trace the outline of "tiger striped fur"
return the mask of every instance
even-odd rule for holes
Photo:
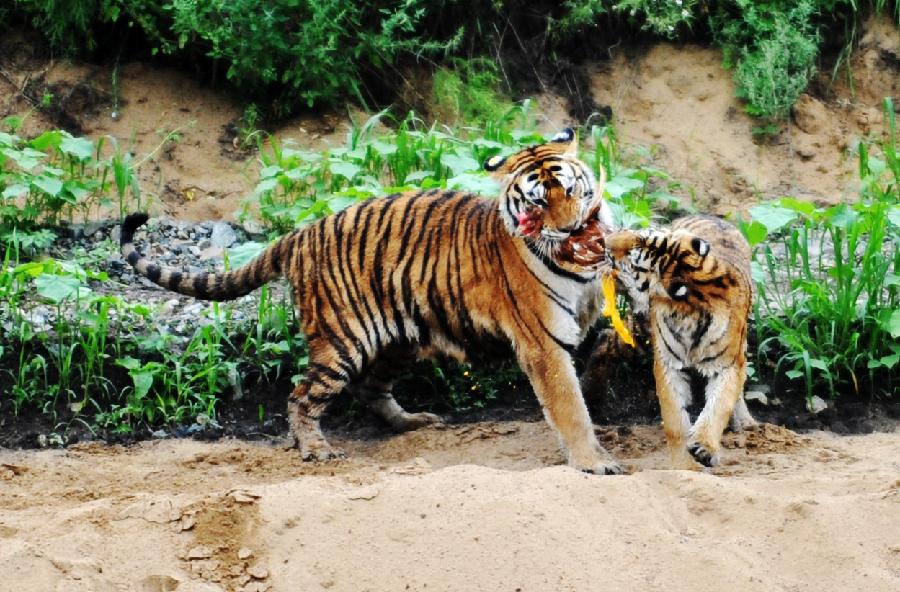
[[[396,429],[409,429],[439,420],[435,415],[406,413],[391,395],[391,380],[398,372],[397,361],[439,355],[476,360],[496,342],[509,344],[533,386],[548,422],[557,430],[571,466],[593,473],[619,473],[623,470],[598,442],[573,367],[572,354],[599,310],[599,283],[596,270],[584,271],[552,259],[561,242],[597,207],[596,181],[588,167],[576,158],[576,135],[567,129],[548,143],[527,148],[505,158],[493,157],[484,165],[501,181],[502,193],[497,201],[451,190],[417,191],[365,201],[286,235],[244,267],[228,273],[190,274],[157,265],[140,256],[133,243],[134,231],[147,219],[142,213],[125,219],[121,237],[122,253],[137,272],[168,289],[207,300],[224,300],[238,297],[283,274],[289,282],[309,347],[309,364],[304,377],[289,397],[288,412],[293,440],[306,460],[324,460],[342,455],[326,442],[318,423],[330,399],[345,388],[361,396]],[[517,225],[523,212],[539,209],[543,225],[538,236],[524,236]],[[596,215],[608,226],[613,221],[605,202]]]
[[[718,463],[721,434],[733,412],[732,426],[738,429],[755,425],[742,396],[746,373],[747,327],[751,304],[750,246],[736,227],[713,216],[690,216],[676,220],[669,231],[621,231],[607,236],[606,245],[621,282],[631,297],[635,316],[649,315],[650,333],[654,354],[654,373],[666,437],[674,464],[679,468],[697,468],[695,461],[709,467]],[[690,380],[686,372],[691,367],[706,379],[705,406],[692,427],[686,408],[692,398]]]

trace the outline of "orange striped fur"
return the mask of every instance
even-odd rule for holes
[[[718,464],[721,436],[730,417],[735,430],[755,425],[742,396],[746,373],[747,328],[751,305],[750,246],[737,228],[725,221],[711,216],[689,216],[675,221],[669,231],[621,231],[607,236],[606,244],[620,278],[630,294],[635,315],[649,314],[650,330],[654,353],[654,372],[665,432],[674,465],[678,468],[696,468],[698,462],[706,466]],[[692,427],[686,408],[691,399],[690,379],[685,372],[692,368],[706,378],[705,407]]]
[[[131,215],[122,227],[122,252],[137,271],[166,288],[197,297],[218,300],[237,297],[282,274],[289,281],[309,346],[309,367],[288,400],[291,434],[305,459],[325,460],[342,454],[330,446],[319,429],[319,419],[331,398],[346,387],[362,398],[397,429],[411,429],[438,420],[435,415],[406,413],[391,396],[391,381],[409,360],[439,355],[478,360],[497,345],[510,346],[529,377],[549,423],[557,429],[571,465],[590,472],[617,473],[622,469],[599,445],[577,382],[571,355],[597,313],[599,293],[596,271],[582,272],[552,260],[560,242],[584,222],[583,217],[595,203],[595,181],[588,167],[574,157],[575,136],[569,129],[550,143],[526,149],[504,159],[495,157],[485,164],[502,182],[500,199],[487,199],[465,192],[434,190],[400,194],[365,201],[284,236],[248,265],[230,273],[190,275],[157,266],[140,256],[132,243],[134,231],[146,217]],[[518,231],[517,214],[538,207],[544,219],[540,236],[527,238]],[[610,225],[608,207],[601,207],[599,215]]]

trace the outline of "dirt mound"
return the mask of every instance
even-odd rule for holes
[[[863,580],[868,591],[896,590],[900,583],[900,548],[897,544],[900,433],[845,437],[819,432],[801,437],[775,425],[728,439],[724,465],[707,474],[668,470],[662,431],[655,425],[597,429],[602,440],[635,471],[624,477],[591,477],[563,466],[552,431],[543,422],[481,422],[364,441],[340,433],[331,437],[351,453],[348,461],[306,466],[284,447],[235,441],[208,443],[186,440],[158,441],[127,447],[93,444],[52,451],[0,451],[0,592],[90,591],[193,592],[288,590],[587,590],[602,581],[615,588],[677,591],[716,590],[725,580],[742,590],[802,589],[851,590]]]

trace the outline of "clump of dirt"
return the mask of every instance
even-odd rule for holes
[[[725,448],[740,448],[758,452],[771,453],[786,453],[798,447],[809,445],[810,439],[800,436],[796,433],[782,426],[766,423],[762,423],[754,428],[737,433],[729,433],[724,436],[722,444]]]
[[[267,582],[268,574],[265,558],[261,556],[255,536],[259,523],[259,512],[256,503],[259,495],[239,490],[191,505],[182,510],[181,529],[192,533],[193,539],[184,555],[189,571],[205,580],[223,585],[230,591],[245,592],[263,592],[272,586]]]

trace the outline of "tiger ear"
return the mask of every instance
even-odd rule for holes
[[[568,143],[572,141],[575,137],[575,131],[571,128],[566,128],[556,133],[550,140],[553,143]]]
[[[577,157],[578,140],[577,142],[577,133],[571,128],[567,128],[554,135],[551,139],[551,143],[567,144],[563,153],[568,156]]]
[[[506,161],[506,157],[496,155],[489,158],[484,164],[484,169],[488,171],[493,172],[497,171]]]

